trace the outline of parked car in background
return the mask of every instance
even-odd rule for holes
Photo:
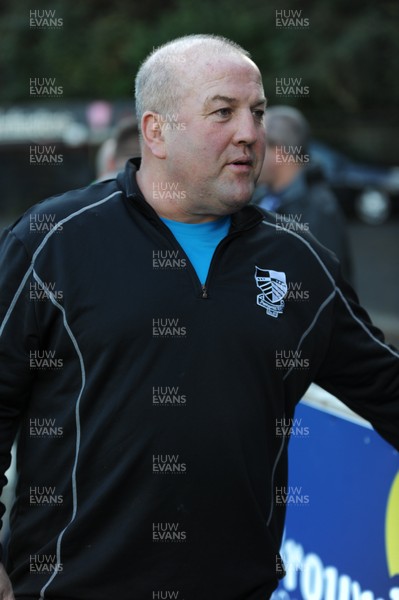
[[[355,215],[364,222],[375,225],[383,223],[394,213],[399,212],[399,167],[382,167],[354,161],[342,153],[319,141],[312,141],[310,145],[310,160],[313,166],[319,166],[338,198],[345,213],[351,216]]]

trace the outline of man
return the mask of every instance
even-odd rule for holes
[[[5,470],[14,434],[20,425],[18,457],[19,477],[7,567],[17,599],[128,600],[173,597],[188,600],[266,600],[284,573],[278,551],[283,530],[284,510],[274,502],[287,477],[287,439],[276,436],[276,424],[293,416],[294,407],[313,380],[323,385],[368,419],[387,440],[399,448],[399,356],[373,327],[351,291],[340,279],[338,262],[313,239],[288,231],[276,232],[274,216],[264,217],[254,206],[248,206],[262,164],[265,141],[263,115],[265,100],[259,71],[244,50],[226,39],[210,36],[187,36],[159,48],[143,64],[136,78],[136,109],[142,137],[142,160],[129,161],[124,172],[111,180],[49,200],[33,208],[5,234],[2,243],[3,289],[1,336],[3,363],[1,375],[1,461]],[[292,349],[309,357],[309,369],[276,369],[276,352]],[[283,302],[289,284],[301,280],[311,295],[308,303]],[[55,213],[55,226],[47,233],[29,229],[30,223],[36,225]],[[13,598],[3,571],[3,598]],[[27,298],[31,291],[47,296],[39,301]],[[52,492],[45,506],[41,500],[49,488]]]
[[[254,203],[264,209],[274,211],[283,217],[284,222],[290,218],[297,224],[296,230],[308,230],[324,245],[335,253],[340,261],[344,275],[350,280],[352,274],[351,261],[345,218],[334,195],[326,182],[320,167],[312,163],[309,151],[310,126],[299,110],[289,106],[274,106],[269,108],[265,117],[266,139],[266,151],[265,158],[254,195]]]

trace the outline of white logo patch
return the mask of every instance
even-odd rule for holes
[[[256,266],[255,271],[255,279],[257,287],[262,291],[262,294],[257,295],[257,304],[265,309],[267,314],[275,318],[282,314],[285,304],[283,300],[288,290],[285,273],[272,270],[268,270],[262,269]]]

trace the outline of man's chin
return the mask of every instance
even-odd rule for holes
[[[222,203],[227,207],[225,208],[230,208],[233,213],[250,203],[253,193],[253,189],[245,192],[239,195],[235,195],[234,197],[227,197]]]

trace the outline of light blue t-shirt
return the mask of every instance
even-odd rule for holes
[[[170,229],[178,242],[183,248],[195,270],[201,283],[204,284],[206,280],[212,258],[215,250],[220,241],[227,236],[231,222],[231,217],[227,216],[216,220],[197,224],[185,223],[162,218],[162,220]]]

